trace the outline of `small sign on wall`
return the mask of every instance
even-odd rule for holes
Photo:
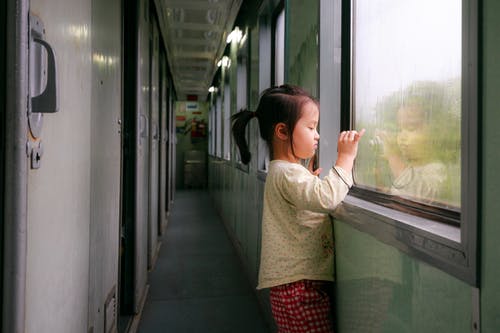
[[[176,102],[176,132],[191,137],[191,141],[194,142],[207,138],[208,126],[208,110],[207,103],[196,102],[192,101],[188,101],[184,102]]]

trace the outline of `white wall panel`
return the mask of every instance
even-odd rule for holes
[[[148,228],[149,238],[148,262],[150,269],[154,264],[154,259],[158,250],[158,211],[159,189],[159,149],[160,127],[159,92],[159,33],[155,19],[151,25],[150,48],[150,70],[150,102],[149,106],[150,110],[150,125],[151,131],[149,139],[149,160],[150,164],[149,191],[149,215]]]
[[[117,283],[118,279],[120,210],[121,152],[121,111],[122,107],[121,96],[121,0],[92,0],[92,69],[91,92],[91,184],[90,257],[89,290],[89,303],[88,326],[93,328],[94,332],[107,332],[115,323],[116,318],[106,308],[111,309],[116,305],[118,289]]]
[[[32,12],[40,17],[45,27],[46,39],[56,51],[59,85],[59,113],[45,115],[41,137],[44,149],[40,169],[30,170],[28,178],[28,226],[26,300],[26,332],[85,332],[87,327],[89,259],[90,183],[91,139],[91,47],[91,0],[55,0],[51,1],[33,0],[30,5]]]
[[[134,307],[136,312],[139,311],[140,303],[145,291],[147,276],[148,252],[148,222],[149,200],[149,136],[151,132],[149,124],[149,118],[150,114],[149,107],[149,85],[150,81],[149,68],[150,55],[149,48],[149,0],[139,2],[138,9],[138,30],[137,98],[137,123],[136,162],[136,197],[135,240],[136,244],[135,253],[135,290]]]

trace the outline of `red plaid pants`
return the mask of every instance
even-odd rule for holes
[[[278,328],[278,333],[333,333],[333,328],[332,317],[329,296],[325,288],[327,283],[322,281],[303,280],[270,288],[270,297],[272,313]]]

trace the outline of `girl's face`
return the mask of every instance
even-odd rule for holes
[[[313,157],[318,146],[319,138],[319,133],[317,132],[317,128],[319,120],[319,110],[316,104],[312,101],[308,101],[302,106],[301,115],[295,126],[293,133],[293,146],[295,157],[299,159],[307,159]]]
[[[428,127],[425,120],[425,116],[424,112],[413,107],[407,107],[399,110],[398,113],[398,118],[400,130],[397,136],[397,143],[402,154],[408,161],[416,163],[425,161],[429,147],[429,138]]]

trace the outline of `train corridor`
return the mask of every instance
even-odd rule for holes
[[[218,333],[227,332],[252,333],[269,332],[253,289],[246,277],[235,250],[227,235],[224,225],[217,214],[207,191],[199,190],[181,190],[176,192],[175,200],[166,230],[161,240],[162,243],[155,266],[149,273],[149,290],[137,331],[143,333],[166,332],[191,332]]]

